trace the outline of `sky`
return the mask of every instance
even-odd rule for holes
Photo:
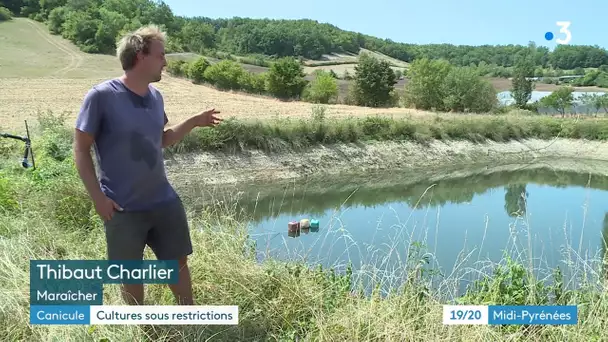
[[[371,1],[359,0],[316,0],[300,1],[262,0],[232,0],[210,1],[184,0],[164,0],[175,15],[220,18],[242,17],[280,19],[311,19],[332,24],[344,30],[354,31],[399,42],[420,44],[433,43],[445,43],[471,45],[485,45],[528,44],[531,40],[540,46],[547,46],[552,50],[557,44],[554,40],[566,38],[555,22],[570,21],[571,45],[598,45],[608,49],[608,1],[604,0],[511,0],[507,1],[485,0],[378,0]],[[550,41],[545,40],[545,34],[549,30],[555,37]]]

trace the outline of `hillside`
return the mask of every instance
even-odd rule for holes
[[[50,34],[43,24],[27,19],[17,18],[8,22],[0,22],[0,67],[0,104],[0,131],[22,132],[24,119],[33,120],[39,112],[52,111],[57,114],[64,113],[71,119],[75,118],[83,97],[91,86],[108,78],[120,76],[122,72],[119,61],[113,56],[84,53],[66,39]],[[240,94],[220,91],[205,85],[199,85],[165,74],[162,81],[154,85],[163,91],[168,115],[171,121],[178,121],[206,108],[214,107],[221,111],[223,117],[255,118],[292,117],[310,116],[313,104],[302,102],[285,102],[266,97]],[[391,115],[417,115],[426,116],[425,112],[400,108],[378,109],[341,105],[328,105],[326,114],[338,117],[343,116],[372,114]]]
[[[0,23],[0,43],[3,47],[0,51],[0,88],[5,90],[0,93],[0,129],[21,132],[24,119],[32,119],[40,112],[52,111],[56,113],[66,113],[69,118],[74,118],[81,104],[82,98],[91,86],[108,78],[119,76],[122,72],[116,57],[102,54],[89,54],[82,51],[68,40],[57,35],[51,35],[44,24],[24,18],[16,18],[13,20]],[[171,121],[180,120],[204,108],[215,107],[222,111],[223,116],[245,118],[300,117],[310,115],[314,105],[304,102],[285,102],[262,96],[254,96],[231,92],[224,92],[205,85],[197,85],[185,80],[166,75],[157,85],[165,94],[167,110]],[[429,117],[429,113],[418,110],[402,108],[372,108],[342,105],[326,105],[326,114],[335,117],[370,115],[411,116],[422,118]],[[491,81],[497,90],[507,90],[510,86],[510,82],[503,78],[492,78]],[[250,71],[265,72],[268,68],[247,64],[242,64]],[[344,93],[351,81],[337,80],[340,90]],[[538,84],[536,90],[553,90],[557,86]],[[407,80],[400,80],[396,86],[398,90],[402,89]]]
[[[168,5],[147,0],[81,1],[43,1],[12,0],[4,3],[14,14],[46,22],[52,33],[60,34],[86,52],[101,53],[113,53],[115,40],[120,33],[148,23],[154,23],[165,26],[170,37],[169,52],[190,52],[204,54],[209,51],[222,51],[236,55],[272,57],[297,56],[306,60],[327,61],[337,54],[346,57],[359,54],[363,49],[383,54],[399,62],[409,63],[418,58],[445,59],[455,66],[478,65],[504,68],[513,66],[516,58],[527,50],[530,46],[512,45],[457,46],[450,44],[436,44],[418,45],[378,38],[363,33],[347,31],[330,24],[307,19],[295,20],[273,20],[269,19],[184,17],[174,15]],[[596,46],[569,46],[558,46],[552,53],[545,47],[533,47],[536,67],[564,70],[579,68],[597,68],[608,63],[608,51]]]

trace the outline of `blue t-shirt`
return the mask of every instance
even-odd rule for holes
[[[164,108],[164,103],[161,93],[151,85],[147,94],[143,97],[129,90],[120,79],[113,79],[94,86],[86,95],[76,121],[76,129],[93,135],[95,139],[94,150],[98,168],[97,173],[102,191],[126,211],[137,211],[150,209],[175,199],[177,195],[167,178],[164,166],[162,146],[162,139],[164,127],[168,121]]]

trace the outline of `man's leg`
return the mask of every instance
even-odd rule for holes
[[[185,256],[179,259],[178,258],[179,273],[178,284],[168,284],[175,297],[178,304],[181,305],[194,305],[193,298],[191,280],[189,269],[187,263],[187,256]]]
[[[113,218],[105,223],[108,261],[127,260],[142,260],[147,236],[150,227],[142,213],[115,212]],[[121,287],[123,300],[129,305],[142,305],[144,301],[144,289],[143,284],[122,284]]]
[[[183,305],[193,305],[193,300],[192,287],[190,273],[187,261],[189,255],[193,253],[188,223],[185,210],[180,199],[178,199],[161,208],[154,212],[154,216],[153,227],[149,235],[148,245],[151,247],[159,260],[177,260],[179,271],[177,284],[168,284],[175,297],[178,304]]]

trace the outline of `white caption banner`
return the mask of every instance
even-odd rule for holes
[[[90,306],[90,324],[93,325],[206,325],[238,325],[238,306],[152,306],[148,305],[134,306],[118,306],[100,305],[100,306]]]

